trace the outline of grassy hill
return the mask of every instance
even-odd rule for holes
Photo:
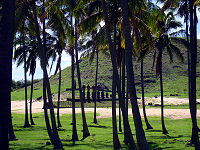
[[[187,66],[187,55],[186,51],[187,51],[185,47],[181,45],[177,45],[181,50],[182,55],[183,53],[184,59],[184,63],[179,62],[174,54],[174,62],[170,63],[169,59],[169,55],[165,52],[163,54],[163,76],[164,96],[169,97],[176,94],[176,97],[188,97],[188,89]],[[144,66],[145,88],[145,96],[147,97],[160,96],[159,78],[157,78],[155,72],[155,66],[152,71],[153,57],[153,51],[147,55],[144,61]],[[112,80],[112,69],[111,62],[110,58],[105,56],[101,54],[99,57],[99,66],[98,83],[107,87],[111,90]],[[87,85],[93,86],[95,83],[96,60],[90,65],[89,60],[83,60],[80,64],[82,84]],[[63,94],[66,94],[65,89],[67,88],[71,88],[71,67],[66,67],[62,72],[62,85],[61,90]],[[138,97],[141,95],[140,68],[140,63],[135,58],[133,61],[134,67],[135,79]],[[197,97],[200,98],[200,65],[199,67],[200,59],[199,61],[200,55],[200,40],[198,40],[198,55],[197,60],[198,58],[197,71]],[[34,91],[33,98],[35,99],[42,96],[42,80],[34,85]],[[58,74],[54,76],[51,76],[50,80],[52,92],[54,94],[56,94],[58,90]],[[24,100],[24,89],[19,89],[12,92],[12,100]],[[30,87],[28,87],[28,95],[30,95]],[[78,82],[77,85],[78,87]]]

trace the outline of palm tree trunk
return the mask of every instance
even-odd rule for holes
[[[128,81],[126,87],[127,87],[126,92],[126,101],[125,106],[126,104],[126,110],[128,116],[128,109],[129,101],[128,103],[129,95],[129,89],[128,91],[129,88]]]
[[[72,81],[72,133],[73,131],[72,136],[72,141],[78,141],[78,138],[76,124],[76,120],[75,105],[75,85],[74,74],[75,70],[74,57],[74,47],[71,47],[71,60],[72,68],[71,66]],[[74,33],[72,32],[74,32],[73,28],[72,19],[72,14],[71,17],[71,36],[74,37]]]
[[[122,132],[121,119],[121,107],[119,102],[119,109],[118,107],[119,111],[119,132]],[[122,72],[121,67],[122,69],[121,64],[120,62],[120,72],[119,70],[120,74],[120,88],[122,83],[121,77],[122,79]],[[123,88],[122,91],[122,96],[124,93],[123,92]]]
[[[31,84],[31,88],[30,101],[30,117],[31,125],[35,125],[35,124],[32,117],[32,104],[33,90],[33,86],[34,78],[34,74],[32,74]]]
[[[55,115],[53,105],[52,96],[51,92],[50,85],[46,68],[46,46],[45,39],[46,41],[45,28],[45,18],[43,21],[43,30],[44,46],[42,46],[42,42],[40,36],[39,25],[37,19],[37,15],[35,5],[36,5],[34,1],[33,8],[34,16],[34,20],[36,28],[37,39],[39,44],[40,51],[41,65],[43,72],[45,85],[46,85],[48,97],[49,103],[50,113],[51,117],[52,129],[53,137],[55,142],[54,143],[54,148],[57,149],[63,149],[62,144],[59,137],[57,128],[55,119]],[[43,3],[44,5],[44,0]]]
[[[112,85],[112,118],[113,134],[113,143],[114,149],[120,149],[121,147],[121,146],[118,135],[117,129],[117,125],[116,110],[116,81],[115,83],[114,78],[113,76]],[[113,75],[114,77],[114,74]]]
[[[125,104],[122,98],[121,89],[120,85],[118,72],[117,68],[116,59],[116,49],[113,44],[111,37],[110,24],[108,18],[108,14],[106,8],[105,0],[101,0],[102,4],[104,18],[106,29],[106,36],[108,41],[109,47],[111,58],[113,70],[114,77],[113,75],[114,82],[116,82],[118,94],[122,112],[124,125],[126,130],[123,132],[126,132],[126,134],[124,135],[128,136],[124,139],[127,139],[126,143],[130,143],[129,144],[132,149],[136,149],[136,145],[133,138],[130,126],[128,119],[128,117],[126,111]]]
[[[96,50],[97,59],[96,62],[96,70],[95,83],[94,97],[94,118],[93,122],[96,124],[97,124],[96,113],[96,93],[97,87],[98,73],[98,50]]]
[[[196,113],[197,113],[196,110],[196,70],[197,56],[196,33],[196,26],[197,22],[196,15],[196,4],[193,8],[194,1],[192,0],[190,2],[189,0],[190,14],[190,37],[191,35],[190,42],[191,64],[191,86],[190,84],[191,92],[191,98],[189,102],[190,110],[192,121],[192,131],[191,144],[193,144],[195,145],[195,149],[200,149],[200,146],[198,132],[197,122]]]
[[[48,113],[47,103],[46,90],[46,84],[43,76],[43,97],[44,107],[43,105],[44,111],[45,122],[46,126],[48,135],[52,144],[54,145],[55,143],[53,136],[53,134],[50,123]]]
[[[9,121],[8,126],[9,130],[8,128],[9,132],[8,130],[9,134],[9,141],[12,141],[17,140],[17,139],[14,132],[12,121],[11,107],[11,98],[10,96],[9,109],[9,116],[8,117]]]
[[[143,59],[141,59],[141,81],[142,95],[142,99],[143,113],[146,125],[147,129],[153,129],[151,125],[149,124],[146,113],[145,107],[145,103],[144,90],[144,84],[143,69]]]
[[[127,106],[126,112],[127,110],[126,114],[127,112],[127,116],[128,114],[128,107],[126,102],[125,101],[125,53],[123,50],[122,55],[122,98],[125,104],[125,109]]]
[[[117,35],[116,37],[117,28],[116,30],[117,22],[117,18],[115,18],[114,27],[114,43],[113,43],[116,47]],[[119,109],[118,107],[119,111],[119,132],[122,132],[121,121],[121,107],[119,102]],[[121,80],[122,82],[121,77],[122,77],[121,72],[122,74],[121,67],[121,60],[119,61],[120,67],[120,71],[119,69],[120,75],[119,79],[120,77],[120,82],[119,80],[120,84],[120,89],[121,87]],[[119,45],[118,49],[119,53],[120,53],[121,47],[121,45]],[[121,36],[120,34],[119,38],[121,41],[120,37],[121,39],[120,35]],[[121,57],[120,54],[117,55],[120,55],[118,57]],[[121,42],[120,40],[119,42]],[[116,84],[115,85],[116,87]]]
[[[125,58],[126,63],[127,75],[128,83],[132,83],[130,84],[129,85],[130,97],[132,108],[133,117],[135,126],[137,140],[139,149],[143,149],[147,150],[149,149],[148,144],[146,140],[145,134],[142,125],[141,116],[139,111],[139,107],[138,107],[136,91],[135,86],[134,76],[132,60],[132,55],[133,45],[131,37],[131,30],[129,20],[128,5],[127,0],[121,0],[122,11],[123,23],[123,28],[125,39]]]
[[[190,85],[191,87],[191,80],[190,82],[191,76],[191,67],[190,52],[189,45],[187,47],[187,52],[188,66],[188,90],[189,102],[191,98],[191,90]],[[186,34],[187,42],[189,43],[189,40],[188,27],[189,29],[188,24],[188,12],[186,12],[186,20],[185,18],[186,22]],[[187,9],[188,11],[188,8]]]
[[[72,47],[71,52],[72,50],[71,57],[72,65],[71,69],[72,75],[72,126],[73,124],[72,129],[73,131],[72,136],[72,140],[74,141],[78,141],[78,138],[76,124],[76,120],[75,105],[75,87],[74,72],[75,69],[74,64],[74,51]]]
[[[0,141],[1,149],[7,150],[9,149],[8,130],[9,106],[10,102],[12,77],[12,54],[14,34],[14,20],[15,4],[15,0],[11,0],[7,1],[8,0],[3,0],[2,3],[2,13],[1,11],[2,16],[0,24],[0,70],[1,74],[0,81],[0,96],[1,102],[0,100],[0,105],[3,106],[0,110],[0,121],[1,119],[0,126]]]
[[[24,127],[28,127],[32,126],[29,124],[28,113],[28,107],[27,92],[27,76],[26,71],[27,73],[26,69],[27,71],[26,66],[27,66],[26,63],[26,52],[25,47],[23,50],[24,64],[24,74],[25,88],[25,122]],[[24,33],[22,36],[23,44],[23,46],[25,46],[25,44]]]
[[[77,74],[78,78],[79,90],[81,102],[82,119],[83,127],[83,139],[87,138],[86,137],[90,136],[89,130],[87,124],[85,113],[84,106],[84,102],[82,90],[81,78],[80,74],[80,70],[78,58],[78,49],[77,45],[78,39],[78,20],[76,23],[75,38],[75,48],[76,58]]]
[[[159,50],[159,54],[161,58],[160,57],[161,61],[160,64],[161,62],[160,66],[161,64],[159,75],[160,73],[160,83],[161,97],[161,118],[162,130],[163,134],[168,134],[168,132],[165,126],[164,119],[164,107],[163,92],[163,87],[162,72],[162,50]]]
[[[60,120],[59,110],[60,106],[60,97],[61,83],[61,64],[59,66],[59,79],[58,92],[58,97],[57,110],[57,120],[58,128],[61,127],[62,127]],[[58,57],[61,57],[61,54],[59,54],[60,56]],[[61,59],[60,62],[61,63]]]

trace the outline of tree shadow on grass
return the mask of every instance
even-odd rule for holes
[[[14,131],[35,131],[36,130],[37,131],[42,130],[46,130],[46,127],[38,126],[32,126],[28,127],[20,126],[15,125]]]
[[[89,144],[80,143],[76,143],[76,141],[72,141],[70,140],[71,143],[62,143],[64,147],[65,146],[70,147],[74,147],[74,148],[78,146],[78,147],[81,146],[89,146]],[[68,140],[67,140],[68,142],[70,141]],[[65,141],[66,141],[66,140],[65,139]]]
[[[113,149],[113,145],[111,144],[112,145],[101,144],[95,143],[97,144],[88,144],[80,143],[82,144],[78,143],[76,144],[74,141],[73,143],[67,144],[68,143],[63,143],[63,146],[74,148],[81,146],[87,146],[87,149],[109,149],[107,150],[112,149]]]
[[[111,127],[99,125],[97,124],[95,125],[88,125],[88,127],[103,128],[111,128]]]
[[[146,129],[145,132],[162,132],[162,130],[150,129]]]
[[[154,135],[156,136],[148,136],[149,139],[175,139],[185,137],[181,135],[182,136],[171,136],[167,135],[159,136]]]
[[[156,143],[152,142],[148,142],[149,148],[153,150],[160,150],[172,148],[173,147],[168,146],[164,147],[160,148],[162,147],[158,147],[160,146]]]

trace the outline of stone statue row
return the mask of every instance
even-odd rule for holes
[[[105,89],[101,88],[99,84],[97,87],[93,86],[92,85],[92,89],[89,85],[87,85],[87,88],[84,84],[82,87],[83,97],[84,102],[89,102],[94,101],[94,100],[96,96],[96,99],[98,102],[106,100],[104,99],[106,98],[108,99],[109,97],[108,90],[105,91]],[[92,90],[92,94],[90,94],[90,91]],[[106,92],[105,94],[103,93]],[[96,93],[95,91],[96,89]]]

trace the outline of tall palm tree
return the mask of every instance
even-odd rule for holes
[[[161,100],[161,119],[163,134],[167,134],[168,132],[165,127],[164,120],[164,109],[163,92],[163,88],[162,69],[162,59],[163,51],[166,49],[170,57],[170,61],[172,64],[173,60],[173,53],[175,53],[178,58],[183,62],[183,57],[181,53],[180,54],[180,49],[173,44],[172,41],[173,38],[169,37],[172,35],[178,33],[176,32],[169,34],[169,31],[172,29],[177,29],[177,28],[182,26],[180,22],[175,21],[174,17],[172,12],[170,12],[162,17],[160,17],[164,20],[159,20],[157,21],[158,25],[159,26],[157,26],[160,31],[158,31],[158,38],[156,38],[155,45],[158,50],[158,53],[156,67],[156,74],[159,75],[160,79]]]
[[[149,46],[147,45],[145,46],[141,46],[140,56],[141,68],[141,73],[140,71],[141,75],[141,81],[142,97],[142,101],[143,113],[145,122],[147,129],[153,129],[153,128],[150,124],[147,117],[146,113],[145,102],[145,98],[144,93],[145,95],[144,90],[144,72],[143,74],[144,70],[144,55],[146,54],[143,54],[148,52],[148,48]],[[146,40],[147,41],[146,39],[144,42],[144,44]],[[143,43],[142,45],[144,45]]]
[[[191,77],[190,82],[191,80],[190,86],[191,94],[191,98],[189,102],[190,110],[192,121],[192,133],[191,144],[193,144],[195,145],[195,149],[200,149],[200,146],[198,132],[197,122],[196,113],[196,72],[197,54],[197,41],[196,43],[197,38],[196,33],[197,35],[196,27],[197,29],[197,23],[196,8],[196,4],[194,7],[194,1],[192,0],[190,2],[189,0],[190,18],[190,47],[191,65]]]
[[[59,76],[58,93],[57,110],[57,122],[58,128],[61,127],[62,127],[60,120],[60,114],[59,112],[60,108],[60,104],[61,82],[61,64],[62,52],[65,47],[65,41],[64,43],[65,38],[60,37],[63,35],[58,35],[55,37],[51,37],[50,35],[49,40],[53,42],[50,42],[48,48],[49,46],[48,55],[47,53],[48,57],[48,58],[52,58],[52,63],[50,68],[50,72],[53,65],[54,61],[56,61],[56,57],[57,58],[56,67],[54,74],[55,76],[59,70]],[[48,24],[50,22],[49,20]],[[53,26],[49,27],[52,28],[52,27]],[[55,33],[54,33],[55,35],[57,34]],[[57,57],[58,56],[58,59]]]
[[[122,112],[124,123],[124,125],[126,129],[124,132],[125,132],[126,138],[124,138],[128,141],[125,141],[127,145],[127,143],[129,143],[131,148],[136,149],[136,147],[132,134],[128,119],[128,117],[126,111],[125,104],[122,98],[121,91],[121,89],[119,81],[119,77],[117,68],[116,57],[116,53],[115,46],[113,44],[111,36],[110,25],[107,11],[106,4],[105,0],[101,0],[103,11],[104,18],[106,30],[106,36],[108,41],[110,54],[111,56],[112,65],[113,69],[113,78],[116,83],[117,87],[118,94],[119,98],[119,101],[121,105]]]
[[[27,50],[28,50],[27,46],[27,42],[25,40],[25,35],[26,33],[24,29],[26,28],[23,27],[19,30],[23,30],[21,32],[21,36],[20,34],[19,38],[15,41],[20,43],[18,44],[20,45],[16,50],[14,54],[14,59],[15,61],[18,60],[18,62],[17,66],[19,66],[23,61],[24,65],[24,79],[25,87],[24,85],[25,89],[25,120],[24,127],[30,127],[28,116],[28,108],[27,91],[27,59],[26,61],[27,54]]]
[[[32,104],[33,92],[34,76],[36,68],[36,61],[37,57],[36,48],[35,46],[30,53],[30,54],[27,60],[28,64],[27,63],[27,68],[31,69],[30,70],[30,73],[32,77],[31,78],[31,86],[30,101],[30,110],[29,114],[30,112],[30,117],[31,125],[35,125],[34,120],[33,122],[32,111]]]
[[[73,40],[70,46],[71,63],[72,67],[71,66],[72,82],[72,126],[73,124],[72,129],[73,133],[72,134],[72,140],[74,141],[78,141],[77,129],[76,125],[76,121],[75,106],[75,81],[74,77],[75,67],[75,63],[74,58],[75,60],[74,51],[74,43]],[[71,24],[71,34],[70,34],[73,38],[74,36],[73,22],[73,18],[72,15],[70,16],[71,20],[70,18]]]
[[[76,60],[77,74],[78,78],[79,90],[81,102],[82,115],[83,123],[83,139],[89,136],[90,136],[90,135],[87,124],[85,115],[84,104],[82,89],[81,81],[80,70],[78,56],[78,46],[79,30],[79,19],[75,19],[75,53],[76,57],[75,55]]]
[[[85,58],[88,58],[89,56],[89,62],[92,63],[94,59],[95,53],[96,55],[96,73],[95,78],[94,97],[94,117],[93,121],[96,125],[97,121],[96,114],[96,95],[98,79],[98,60],[100,48],[100,43],[103,44],[101,38],[104,33],[104,29],[105,28],[101,27],[100,23],[102,19],[102,12],[98,11],[100,9],[101,5],[100,1],[89,1],[87,2],[86,2],[83,8],[85,16],[84,15],[84,19],[81,20],[80,27],[81,34],[86,34],[90,36],[91,38],[91,40],[87,40],[87,42],[84,46],[86,47],[86,51],[84,48],[84,51],[81,56]]]
[[[89,58],[89,63],[91,64],[94,60],[96,54],[96,69],[95,80],[94,101],[94,117],[93,121],[96,125],[97,121],[96,116],[96,93],[97,89],[96,89],[98,82],[98,73],[99,59],[99,55],[100,51],[105,51],[105,46],[104,48],[105,43],[104,42],[104,38],[105,28],[99,25],[99,31],[95,30],[91,31],[92,32],[88,31],[88,34],[91,34],[91,40],[87,40],[86,44],[85,44],[82,46],[86,48],[82,50],[84,52],[81,55],[81,57],[85,58]]]
[[[37,18],[36,6],[35,2],[32,2],[31,4],[33,10],[34,22],[35,23],[37,39],[39,44],[40,51],[41,65],[43,71],[45,84],[46,85],[46,89],[44,89],[45,92],[47,88],[47,90],[48,98],[50,106],[51,121],[52,125],[52,130],[53,136],[52,136],[54,140],[54,148],[57,149],[63,149],[62,144],[59,137],[57,128],[56,124],[54,111],[53,106],[52,97],[51,92],[50,85],[46,68],[46,54],[45,49],[46,51],[45,45],[42,45],[42,43],[40,35],[39,24]],[[43,30],[46,30],[45,29],[45,18],[43,21]],[[45,37],[43,33],[43,36],[45,42]],[[44,33],[45,33],[44,31],[43,32]],[[43,2],[44,4],[44,1]]]
[[[15,0],[11,0],[9,1],[3,0],[2,3],[2,10],[1,14],[2,16],[0,24],[0,57],[1,55],[0,64],[1,77],[0,80],[1,84],[0,85],[0,99],[1,97],[0,106],[4,106],[0,111],[0,121],[1,119],[0,128],[0,142],[1,148],[6,150],[9,149],[8,132],[8,123],[9,107],[11,91],[12,73],[12,53],[14,34],[14,20],[15,4]]]
[[[29,127],[32,125],[29,124],[28,113],[28,107],[27,92],[27,64],[26,55],[27,55],[25,47],[25,42],[24,35],[22,35],[22,39],[24,47],[23,49],[23,53],[24,65],[24,74],[25,88],[25,122],[24,127]]]
[[[35,45],[35,43],[30,43],[31,37],[33,38],[34,36],[34,31],[33,18],[31,14],[30,9],[29,2],[25,1],[21,1],[17,0],[16,5],[15,21],[15,33],[19,32],[23,36],[18,37],[18,38],[16,41],[17,44],[22,45],[23,48],[21,52],[20,51],[20,47],[19,49],[16,53],[14,57],[14,59],[18,59],[18,65],[22,63],[22,60],[24,60],[24,71],[25,79],[25,125],[23,126],[28,127],[30,126],[28,119],[28,107],[27,98],[26,73],[29,67],[26,66],[29,65],[30,61],[26,61],[25,62],[26,58],[25,52],[27,55],[29,50],[30,52],[30,47],[34,47]],[[32,117],[32,110],[30,109],[31,124],[34,124]],[[30,106],[32,109],[32,99],[30,102]],[[32,96],[32,91],[31,94]],[[31,54],[33,54],[32,52]],[[18,58],[19,56],[19,60]],[[30,56],[29,58],[31,58]],[[28,45],[30,46],[27,46]],[[33,92],[33,89],[32,90]]]
[[[152,49],[153,45],[153,41],[150,25],[151,25],[149,20],[153,20],[152,17],[150,9],[148,6],[148,2],[147,4],[146,1],[138,1],[134,6],[130,5],[134,8],[131,8],[132,12],[131,17],[131,24],[133,29],[133,33],[132,37],[134,46],[134,54],[139,57],[139,61],[141,62],[141,82],[142,96],[142,100],[143,112],[145,123],[147,127],[147,129],[152,129],[152,127],[149,123],[147,118],[145,106],[144,87],[143,67],[143,63],[145,55],[147,55],[150,50]]]
[[[186,33],[187,43],[189,43],[189,37],[188,28],[189,24],[188,23],[190,18],[190,47],[189,44],[185,44],[187,48],[188,69],[188,88],[189,102],[190,110],[192,121],[193,128],[192,132],[191,145],[194,144],[197,149],[199,148],[199,142],[198,133],[199,129],[196,122],[196,92],[194,92],[196,87],[195,82],[196,84],[195,77],[195,68],[196,62],[195,64],[196,58],[196,46],[197,48],[196,41],[196,19],[197,21],[196,12],[196,6],[194,6],[194,4],[198,4],[200,1],[198,0],[194,1],[182,0],[182,2],[178,9],[178,13],[181,17],[185,17],[184,22],[185,20],[186,28]],[[173,1],[167,0],[164,2],[166,3],[165,5],[167,9],[168,8],[172,7],[173,3],[171,2]],[[172,5],[166,5],[167,4],[171,4]],[[177,0],[179,2],[181,1],[179,0],[179,1]],[[177,7],[176,5],[175,9]],[[194,85],[193,86],[193,87],[190,86]],[[191,64],[194,63],[193,65]],[[193,95],[192,93],[193,91]]]
[[[59,49],[58,52],[58,57],[59,55],[56,68],[55,74],[56,74],[58,69],[59,71],[59,79],[58,92],[58,96],[57,111],[57,120],[58,128],[61,127],[62,127],[60,120],[60,115],[59,111],[60,103],[60,97],[61,83],[61,61],[62,49]]]
[[[137,97],[136,92],[134,81],[134,76],[132,60],[132,54],[133,46],[131,38],[131,30],[130,26],[128,8],[128,4],[127,0],[121,1],[122,10],[123,24],[123,28],[125,40],[125,51],[127,75],[127,82],[133,84],[129,84],[130,98],[132,106],[132,109],[134,121],[135,125],[136,135],[137,140],[139,149],[149,149],[148,144],[146,140],[145,134],[143,129],[142,124],[141,118],[137,101]]]
[[[116,113],[116,83],[113,78],[112,83],[112,116],[113,132],[113,145],[115,149],[120,149],[121,147],[121,146],[118,135],[117,128]],[[114,75],[113,76],[114,78]]]

